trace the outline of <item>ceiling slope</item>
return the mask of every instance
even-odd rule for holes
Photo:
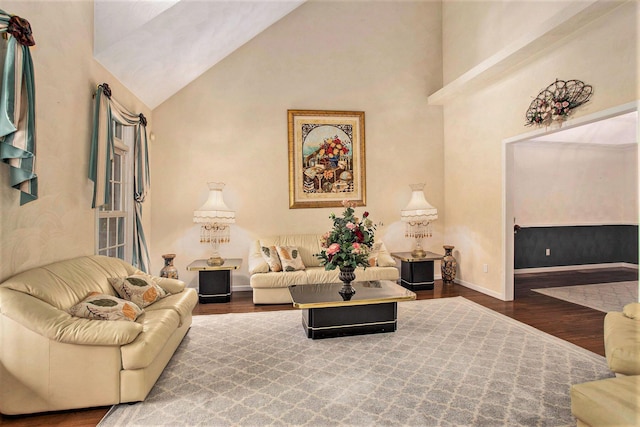
[[[155,1],[125,0],[121,1],[105,0],[96,0],[94,4],[94,57],[143,102],[152,110],[224,58],[302,4],[305,0],[168,0]]]

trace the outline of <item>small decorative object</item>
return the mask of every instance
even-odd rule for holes
[[[174,279],[178,279],[178,272],[177,268],[173,265],[173,261],[176,256],[175,254],[165,254],[161,256],[164,260],[164,266],[160,272],[160,277],[170,278]]]
[[[341,269],[339,277],[343,283],[343,287],[339,292],[346,301],[356,292],[351,283],[355,278],[354,268],[360,266],[366,269],[369,265],[369,254],[374,242],[375,225],[369,218],[369,213],[364,211],[362,220],[354,216],[355,202],[344,200],[342,204],[345,208],[342,218],[332,213],[329,218],[333,220],[333,229],[322,236],[320,243],[323,249],[319,254],[315,254],[327,270]]]
[[[365,153],[364,112],[295,110],[288,110],[289,174],[289,196],[290,208],[338,207],[344,198],[355,201],[357,206],[364,206],[366,202],[365,181]]]
[[[455,258],[452,254],[452,250],[453,250],[455,246],[447,245],[442,246],[445,250],[445,254],[441,263],[441,270],[443,282],[445,284],[453,284],[456,274],[457,262]]]
[[[526,113],[526,126],[541,125],[548,126],[554,121],[562,122],[566,120],[571,113],[573,109],[587,102],[590,98],[593,92],[592,86],[578,80],[571,80],[567,81],[555,79],[556,81],[540,92],[530,105]]]
[[[411,254],[413,258],[424,258],[426,254],[422,247],[421,242],[423,238],[432,236],[431,223],[438,218],[437,211],[426,199],[423,190],[425,183],[410,184],[412,191],[411,198],[407,206],[401,212],[401,220],[406,223],[405,237],[410,238],[415,238],[415,246]]]
[[[223,199],[222,190],[225,184],[216,182],[209,182],[209,195],[207,200],[204,205],[194,212],[193,223],[201,223],[200,242],[212,244],[213,252],[212,256],[207,260],[207,264],[211,266],[219,266],[224,264],[224,259],[220,257],[219,250],[219,245],[230,241],[230,224],[235,222],[235,212],[228,208]]]

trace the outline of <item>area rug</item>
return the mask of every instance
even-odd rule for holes
[[[638,301],[638,281],[627,281],[625,282],[617,282],[598,284],[580,285],[561,287],[534,289],[532,290],[536,292],[559,299],[605,312],[616,311],[621,311],[626,304]]]
[[[115,405],[98,426],[192,425],[197,426],[384,426],[388,425],[419,426],[576,426],[570,411],[570,385],[611,377],[604,358],[460,297],[449,298],[398,303],[398,331],[391,333],[313,340],[308,339],[301,326],[301,312],[292,310],[272,312],[195,316],[191,329],[145,401],[140,403]]]

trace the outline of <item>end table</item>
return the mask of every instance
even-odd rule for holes
[[[434,287],[434,260],[443,260],[443,255],[436,254],[431,252],[427,252],[425,257],[419,258],[414,258],[410,252],[398,252],[396,253],[391,253],[391,256],[401,261],[401,285],[406,288],[412,290],[432,290]]]
[[[187,270],[192,271],[198,271],[199,275],[198,282],[198,294],[200,303],[212,303],[229,302],[231,299],[231,271],[238,269],[241,265],[243,259],[225,259],[224,265],[214,266],[209,266],[204,258],[193,262],[187,266]]]

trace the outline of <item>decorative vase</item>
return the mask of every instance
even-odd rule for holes
[[[456,274],[457,262],[452,253],[454,246],[444,245],[443,247],[445,250],[445,254],[441,263],[441,270],[443,282],[445,284],[453,284]]]
[[[178,269],[173,265],[173,261],[176,256],[175,254],[165,254],[161,256],[164,260],[164,266],[160,272],[160,277],[170,278],[174,279],[178,279]]]
[[[343,283],[343,285],[339,292],[344,300],[349,300],[356,292],[351,283],[355,278],[354,267],[340,267],[340,271],[339,278]]]

